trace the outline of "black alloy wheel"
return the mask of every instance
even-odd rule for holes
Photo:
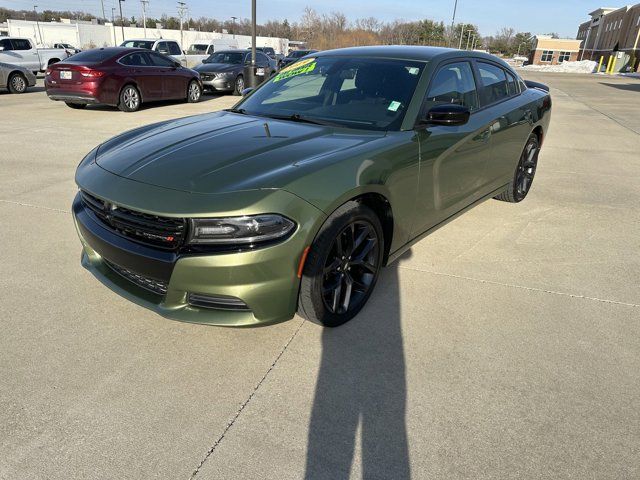
[[[522,201],[530,191],[534,178],[536,172],[540,147],[538,136],[535,134],[531,134],[524,148],[517,166],[512,183],[508,186],[506,190],[494,198],[498,200],[514,203]]]
[[[353,318],[364,306],[375,287],[383,263],[384,238],[380,221],[375,212],[368,207],[356,201],[351,201],[340,207],[329,217],[321,228],[308,253],[301,281],[298,308],[298,313],[305,318],[326,327],[333,327],[341,325]]]

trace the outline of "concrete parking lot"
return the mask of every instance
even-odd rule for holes
[[[339,329],[325,330],[298,318],[266,328],[234,329],[191,325],[164,319],[113,294],[80,266],[80,248],[69,211],[75,188],[73,178],[77,162],[96,144],[124,130],[152,122],[225,108],[236,102],[234,97],[208,97],[200,104],[163,103],[129,115],[107,107],[76,111],[48,100],[41,87],[21,96],[0,93],[0,223],[2,230],[0,297],[3,312],[0,332],[0,479],[270,479],[415,478],[631,479],[640,477],[640,80],[614,77],[536,73],[525,76],[551,85],[554,102],[551,130],[545,141],[533,190],[521,205],[488,201],[416,245],[403,259],[385,271],[370,303],[356,319]]]

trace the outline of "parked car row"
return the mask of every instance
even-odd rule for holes
[[[236,95],[240,95],[245,87],[244,68],[251,63],[251,51],[243,50],[226,50],[215,53],[204,60],[202,64],[194,68],[200,75],[204,89],[216,92],[231,92]],[[256,51],[256,75],[262,77],[263,80],[269,78],[276,73],[278,69],[276,61],[260,51]]]

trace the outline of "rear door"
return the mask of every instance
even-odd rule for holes
[[[187,86],[187,78],[184,74],[184,70],[176,67],[176,60],[170,57],[153,52],[149,52],[151,59],[162,80],[162,99],[173,99],[186,98]]]
[[[484,114],[493,119],[491,126],[491,155],[486,167],[485,177],[488,185],[497,188],[511,179],[530,130],[531,111],[520,96],[520,88],[519,83],[513,74],[498,64],[483,60],[476,60],[476,66],[481,85],[479,92]]]
[[[412,236],[418,235],[451,216],[482,196],[482,186],[485,182],[484,174],[490,154],[490,121],[479,114],[480,106],[472,62],[466,59],[452,61],[439,66],[432,78],[424,101],[420,118],[424,118],[427,112],[436,105],[447,104],[464,105],[472,111],[468,124],[460,126],[431,126],[417,135],[420,145],[420,182],[416,228]]]

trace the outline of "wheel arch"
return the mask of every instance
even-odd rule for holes
[[[541,147],[543,142],[544,136],[544,130],[542,126],[543,125],[538,125],[532,130],[532,134],[536,135],[538,139],[539,144]]]

